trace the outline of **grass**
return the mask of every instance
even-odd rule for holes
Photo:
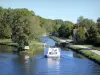
[[[12,42],[11,39],[0,39],[0,43],[7,43]]]
[[[69,48],[70,48],[75,51],[82,54],[83,55],[92,60],[100,64],[100,55],[97,54],[89,50],[85,50],[77,47],[70,46]]]
[[[37,52],[41,52],[39,51],[43,50],[43,43],[42,43],[39,41],[32,41],[29,43],[30,49],[29,50],[21,51],[21,53],[24,53],[33,54]]]
[[[61,42],[58,40],[60,39],[54,36],[49,36],[50,38],[58,42]]]
[[[93,48],[100,51],[100,47],[92,46]]]
[[[41,50],[43,51],[43,43],[40,41],[34,40],[29,43],[30,49],[28,50],[22,51],[19,53],[23,54],[27,53],[28,54],[34,54],[35,52],[35,55],[38,51],[38,53],[42,51]],[[9,46],[18,47],[18,44],[13,42],[11,39],[0,39],[0,43],[1,45],[5,45]]]
[[[10,39],[0,39],[0,43],[1,45],[5,45],[17,47],[18,45],[19,44],[15,43]]]
[[[91,59],[99,63],[100,65],[100,55],[95,54],[95,53],[88,50],[83,50],[79,51],[81,52],[86,56]]]

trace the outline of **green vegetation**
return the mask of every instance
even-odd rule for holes
[[[76,36],[76,42],[80,44],[85,42],[85,43],[97,46],[100,46],[100,18],[98,18],[96,23],[92,20],[87,18],[83,18],[82,16],[80,17],[79,17],[76,25],[74,26],[78,25],[78,26],[73,28],[77,29]]]
[[[100,47],[96,46],[93,46],[91,47],[97,50],[100,51]]]
[[[55,20],[42,18],[42,17],[35,15],[34,11],[31,11],[25,8],[19,9],[13,9],[9,8],[7,9],[0,7],[0,37],[1,41],[3,38],[3,40],[7,39],[11,39],[12,43],[15,44],[13,43],[17,44],[18,47],[22,47],[26,45],[26,44],[29,45],[30,45],[31,41],[38,41],[43,34],[46,33],[57,34],[57,36],[66,37],[69,37],[71,34],[72,28],[73,23],[69,21],[64,21],[59,19]],[[64,36],[62,35],[60,35],[64,32],[65,33]],[[63,27],[65,28],[63,32],[63,28]],[[10,42],[9,44],[11,44]]]
[[[64,44],[65,46],[66,48],[66,46],[71,49],[83,55],[96,62],[100,64],[100,55],[97,54],[89,50],[83,49],[85,48],[81,48],[74,46],[73,46],[69,44]],[[53,40],[57,41],[58,44],[59,42],[59,38],[58,38],[54,36],[50,36],[50,38],[54,39]],[[92,45],[83,45],[89,47],[93,47]],[[94,47],[94,48],[100,49],[99,47]],[[64,46],[59,45],[62,47]]]
[[[3,43],[12,42],[11,39],[0,39],[0,43]]]
[[[21,47],[22,47],[31,43],[31,41],[39,41],[41,36],[45,33],[52,33],[54,30],[54,25],[56,25],[56,21],[55,20],[47,19],[41,17],[36,15],[35,14],[34,12],[29,10],[25,8],[19,9],[13,9],[9,8],[7,9],[0,7],[0,39],[2,40],[1,43],[4,44],[4,43],[8,45],[10,44],[11,46],[13,42],[14,45],[15,44],[19,44],[16,46]],[[11,42],[5,39],[10,39],[12,42]]]
[[[85,18],[81,16],[78,19],[76,24],[73,23],[69,21],[64,21],[60,19],[53,20],[51,19],[46,19],[39,16],[35,15],[34,11],[29,10],[25,8],[12,9],[10,8],[7,9],[0,7],[0,38],[1,40],[6,39],[11,39],[12,42],[8,44],[12,45],[15,44],[19,47],[22,47],[26,45],[30,45],[31,41],[39,41],[41,36],[45,34],[45,33],[54,35],[59,37],[68,38],[69,38],[73,36],[73,29],[77,29],[76,38],[76,42],[79,43],[85,43],[83,42],[94,45],[98,45],[99,47],[100,43],[100,18],[98,18],[96,24],[93,20],[86,18]]]
[[[70,46],[68,47],[75,51],[80,53],[92,60],[93,60],[98,63],[100,64],[100,55],[96,54],[95,53],[90,51],[91,50],[85,50],[81,48],[77,47],[75,47],[71,46],[70,48]]]
[[[32,41],[29,43],[30,49],[28,50],[24,50],[19,53],[23,54],[27,53],[28,54],[33,54],[39,52],[41,52],[42,49],[43,51],[44,43],[40,43],[40,41]]]
[[[53,32],[53,36],[54,35],[61,38],[66,38],[75,37],[74,40],[75,38],[75,43],[80,44],[88,44],[98,46],[100,46],[100,18],[97,19],[97,22],[95,22],[91,19],[85,18],[82,16],[81,16],[77,19],[77,23],[75,24],[71,23],[73,22],[68,21],[56,20],[56,25],[53,27],[55,28]],[[73,32],[73,29],[76,29],[76,32]],[[74,34],[76,35],[73,35]]]
[[[70,34],[71,35],[73,27],[73,23],[68,21],[65,21],[63,25],[62,24],[58,31],[59,37],[69,38]]]
[[[0,44],[2,45],[6,45],[11,46],[18,47],[18,44],[13,42],[11,39],[0,39]]]
[[[76,36],[75,34],[76,38],[77,43],[84,43],[86,39],[85,32],[83,27],[80,27],[77,31]]]
[[[59,42],[59,38],[58,38],[54,36],[49,36],[49,37],[57,42]]]

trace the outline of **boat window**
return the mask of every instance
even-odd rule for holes
[[[55,51],[57,51],[56,49]]]
[[[50,51],[49,54],[52,54]]]

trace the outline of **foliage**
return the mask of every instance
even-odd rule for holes
[[[80,16],[77,21],[77,24],[82,27],[86,27],[87,29],[91,26],[95,25],[95,22],[91,19],[85,18],[82,16]]]
[[[87,31],[86,38],[87,36],[87,42],[90,44],[96,44],[97,38],[97,28],[93,26],[91,26]]]
[[[76,34],[76,40],[78,43],[82,43],[85,42],[86,38],[85,35],[85,31],[83,27],[79,27]]]
[[[65,21],[63,25],[62,24],[58,31],[58,33],[60,37],[69,38],[69,37],[71,34],[73,26],[73,23],[69,22],[70,21]]]
[[[69,38],[71,35],[72,37],[72,32],[73,28],[75,28],[84,27],[87,31],[86,30],[87,35],[86,38],[89,43],[92,42],[93,44],[97,44],[100,45],[100,18],[98,18],[96,24],[93,20],[86,18],[85,18],[82,16],[79,17],[77,21],[77,24],[73,24],[72,22],[68,21],[64,21],[60,19],[52,20],[53,19],[48,19],[35,15],[34,11],[31,11],[25,8],[12,9],[10,8],[7,9],[0,7],[0,39],[12,39],[12,40],[20,45],[24,45],[24,42],[28,42],[28,43],[32,40],[39,40],[39,37],[43,35],[45,33],[49,33],[59,35],[60,37]],[[85,40],[84,30],[82,28],[78,31],[77,35],[78,34],[77,36],[78,40],[82,42],[84,40]],[[95,27],[92,27],[93,26]]]
[[[81,40],[81,39],[85,40],[86,38],[86,43],[94,45],[100,45],[100,18],[97,19],[97,23],[96,24],[93,20],[86,18],[85,18],[82,16],[80,16],[77,21],[77,24],[74,25],[74,28],[78,29],[78,31],[76,34],[77,39],[76,37],[77,41],[78,42],[84,43],[82,42],[85,42]],[[83,27],[86,33],[86,37],[84,31],[82,33],[82,30],[79,30],[80,27]],[[81,36],[79,36],[80,34]],[[82,35],[83,35],[84,36],[82,36]],[[80,37],[81,37],[81,38],[80,39]]]
[[[1,6],[0,8],[0,38],[7,38],[7,39],[11,38],[12,32],[10,26],[10,24],[8,20],[9,19],[9,15],[7,10],[2,8]],[[9,10],[9,9],[8,8],[8,10]]]

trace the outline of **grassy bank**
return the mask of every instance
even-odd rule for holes
[[[18,44],[13,42],[11,39],[0,39],[0,44],[3,45],[11,46],[18,47]]]
[[[29,50],[21,51],[21,53],[36,53],[36,51],[43,50],[43,43],[40,41],[36,41],[34,40],[29,43],[30,49]],[[13,42],[11,39],[0,39],[0,43],[1,45],[5,45],[9,46],[18,47],[18,44]]]
[[[49,37],[59,43],[60,41],[58,40],[60,39],[54,36],[49,36]]]
[[[32,41],[29,43],[30,49],[29,50],[21,51],[21,53],[24,53],[33,54],[37,52],[39,52],[44,49],[42,48],[44,47],[42,42],[38,41]]]
[[[11,39],[0,39],[0,43],[12,42]]]
[[[93,48],[99,51],[100,51],[100,47],[92,46]]]
[[[71,46],[67,47],[69,48],[79,53],[80,53],[90,59],[100,64],[100,55],[94,54],[96,53],[89,51],[91,50],[85,50],[81,48]]]

